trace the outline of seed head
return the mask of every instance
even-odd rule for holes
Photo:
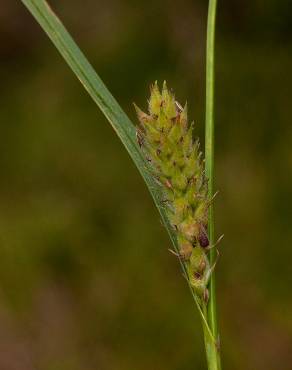
[[[135,106],[140,124],[138,131],[138,141],[146,157],[150,159],[153,172],[162,185],[168,199],[168,215],[171,222],[177,226],[177,235],[181,250],[184,255],[183,246],[187,241],[194,247],[201,244],[205,245],[207,242],[203,237],[201,230],[201,225],[207,225],[207,213],[209,205],[207,199],[207,184],[202,163],[200,156],[198,140],[193,140],[193,124],[188,124],[187,105],[183,108],[176,101],[173,93],[169,91],[165,81],[161,92],[156,81],[151,87],[151,92],[147,114]]]
[[[210,245],[207,234],[208,212],[210,201],[207,194],[208,190],[208,183],[205,176],[202,155],[199,148],[199,141],[193,139],[193,123],[189,124],[186,104],[183,108],[176,100],[173,93],[169,91],[165,81],[161,92],[156,81],[151,87],[147,114],[135,106],[140,124],[137,130],[138,141],[145,157],[149,160],[153,175],[162,188],[164,198],[168,200],[165,204],[168,217],[176,234],[180,257],[186,264],[191,284],[196,294],[204,300],[207,296],[207,288],[210,272],[209,262],[205,249]]]

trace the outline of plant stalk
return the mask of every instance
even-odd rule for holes
[[[208,179],[208,193],[210,199],[213,196],[214,178],[214,95],[215,73],[214,63],[215,59],[215,34],[216,16],[217,0],[210,0],[209,2],[207,28],[206,62],[206,110],[205,133],[205,162],[206,176]],[[204,330],[205,343],[208,366],[209,370],[221,370],[221,363],[219,349],[219,338],[217,322],[216,303],[215,278],[215,273],[213,272],[210,280],[209,289],[209,300],[205,312],[209,326],[216,343],[211,343],[209,334]],[[209,217],[208,230],[210,245],[214,245],[214,213],[213,204],[211,204],[209,208]],[[216,258],[216,251],[213,247],[210,252],[210,264],[213,265]]]
[[[218,346],[217,342],[214,337],[210,335],[210,331],[207,330],[205,325],[203,325],[204,340],[206,356],[208,368],[208,370],[221,370],[220,355],[218,351]],[[207,317],[207,307],[204,307],[203,310],[204,313]]]

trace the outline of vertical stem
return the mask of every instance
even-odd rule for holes
[[[207,360],[208,370],[219,370],[221,369],[220,358],[218,350],[217,343],[214,339],[214,337],[210,335],[210,333],[207,329],[206,325],[203,325],[204,340],[205,346],[206,358]],[[203,308],[204,315],[208,316],[207,315],[207,308],[205,305]]]
[[[214,76],[215,78],[214,66],[215,34],[216,10],[217,0],[209,0],[207,31],[206,62],[206,110],[205,133],[205,163],[206,175],[208,179],[208,188],[209,198],[211,198],[213,194],[214,174]],[[217,322],[216,309],[215,275],[213,271],[211,278],[209,288],[210,298],[206,310],[208,324],[215,339],[219,341]],[[210,244],[214,245],[214,213],[213,206],[211,203],[209,210],[209,225],[208,229]],[[216,345],[216,354],[215,358],[216,364],[210,362],[210,355],[208,359],[208,348],[206,347],[207,354],[208,368],[218,370],[221,368],[220,361],[220,354]],[[210,252],[210,262],[212,266],[216,257],[216,252],[213,248]],[[205,333],[205,344],[207,347],[208,340]],[[213,355],[211,361],[215,360]]]

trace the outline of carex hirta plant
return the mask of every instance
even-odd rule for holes
[[[156,83],[152,85],[147,114],[136,107],[140,125],[135,127],[104,84],[53,11],[45,0],[21,0],[47,34],[94,101],[102,111],[118,135],[145,181],[173,244],[174,251],[180,262],[191,292],[202,320],[208,370],[221,370],[220,349],[217,323],[214,268],[216,261],[216,251],[214,239],[213,194],[214,146],[214,59],[216,0],[209,0],[206,58],[206,92],[205,159],[202,158],[198,140],[193,137],[193,124],[190,124],[187,115],[187,106],[182,107],[175,99],[174,95],[164,84],[161,91]]]

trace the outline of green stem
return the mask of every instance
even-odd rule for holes
[[[205,134],[205,161],[206,175],[208,179],[208,186],[209,198],[211,198],[213,194],[214,176],[214,87],[215,73],[214,71],[215,37],[216,9],[217,1],[215,0],[210,0],[208,13],[207,32],[206,63],[206,111]],[[209,288],[210,298],[206,310],[207,320],[213,336],[219,344],[219,339],[217,323],[216,304],[215,279],[215,274],[213,271],[211,278]],[[210,345],[209,335],[204,331],[208,365],[209,370],[218,370],[221,368],[220,359],[220,354],[216,344]],[[214,245],[214,213],[213,206],[211,203],[209,210],[209,230],[208,228],[210,244]],[[210,262],[213,266],[216,256],[216,252],[213,248],[210,252]]]
[[[221,369],[220,359],[218,349],[217,342],[215,341],[213,336],[211,336],[209,331],[207,330],[205,325],[203,325],[204,340],[205,346],[206,357],[208,366],[208,370],[217,370]],[[207,314],[207,309],[205,306],[203,309],[204,314],[208,315]]]

